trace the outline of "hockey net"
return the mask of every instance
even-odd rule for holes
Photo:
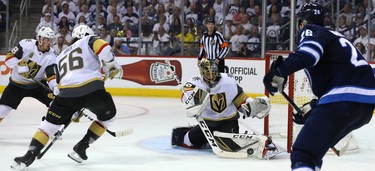
[[[290,154],[292,147],[292,145],[300,130],[303,126],[296,124],[294,124],[292,119],[293,109],[291,105],[288,105],[288,103],[283,96],[279,93],[277,93],[273,96],[269,95],[266,90],[266,95],[269,96],[272,108],[270,113],[264,120],[264,134],[269,135],[273,137],[280,137],[285,140],[286,138],[286,149]],[[290,75],[284,89],[285,93],[295,102],[297,106],[301,106],[305,103],[310,101],[314,96],[310,87],[309,81],[305,74],[303,70],[301,70]],[[281,55],[284,59],[288,57],[289,51],[267,51],[266,54],[266,64],[265,62],[266,74],[269,69],[272,62],[277,59],[277,57]],[[358,144],[353,135],[351,135],[350,143],[348,141],[348,147],[346,152],[352,153],[354,152],[358,152],[359,150]]]

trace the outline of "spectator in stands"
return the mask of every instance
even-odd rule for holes
[[[120,17],[118,16],[114,16],[114,22],[108,25],[109,34],[113,37],[116,37],[117,33],[121,30],[123,29],[123,25],[120,22]]]
[[[75,29],[77,26],[84,25],[88,25],[88,22],[86,21],[86,17],[81,15],[78,21],[74,27]]]
[[[270,11],[269,11],[267,16],[268,18],[266,20],[267,23],[266,24],[267,26],[272,25],[273,25],[275,21],[274,21],[277,17],[278,23],[279,24],[281,24],[281,17],[282,19],[280,11],[281,9],[279,5],[271,5],[270,7]]]
[[[214,10],[215,10],[215,21],[222,21],[220,20],[216,20],[217,19],[223,19],[223,13],[225,13],[224,8],[225,10],[223,0],[215,0],[214,4],[213,5]]]
[[[190,3],[191,5],[190,0],[184,0],[183,11],[185,15],[190,12]]]
[[[158,55],[168,55],[172,54],[172,49],[170,47],[170,37],[166,32],[163,26],[159,27],[159,31],[156,33],[154,33],[153,40],[153,47],[158,49]]]
[[[241,42],[237,52],[237,56],[242,57],[248,57],[248,50],[244,42]]]
[[[241,18],[241,23],[239,23],[243,26],[244,30],[243,29],[244,34],[248,36],[250,34],[252,25],[250,22],[249,17],[250,16],[246,13],[244,13],[242,19]]]
[[[122,14],[117,11],[117,8],[113,8],[109,9],[112,10],[107,12],[109,12],[106,20],[107,25],[111,24],[112,22],[113,24],[113,17],[115,16],[119,16],[121,20],[122,16],[123,18]]]
[[[233,15],[233,24],[236,25],[241,24],[242,20],[242,19],[246,13],[245,14],[245,9],[242,5],[239,9],[239,11]]]
[[[267,26],[266,31],[266,36],[269,42],[276,43],[280,37],[280,25],[281,15],[272,15],[272,25]],[[270,44],[268,48],[271,49],[276,49],[276,44]],[[272,6],[271,10],[273,8]]]
[[[80,7],[80,11],[77,15],[75,19],[75,22],[78,23],[79,23],[79,20],[81,16],[84,16],[87,23],[87,25],[91,25],[92,23],[91,19],[90,18],[90,13],[88,11],[88,6],[85,4]]]
[[[327,12],[324,18],[324,23],[323,23],[326,28],[334,30],[335,28],[335,24],[333,22],[332,16],[328,13]]]
[[[71,33],[73,28],[73,27],[72,23],[68,22],[68,20],[66,16],[63,16],[59,21],[57,25],[59,29],[60,28],[65,27],[67,28],[69,33]]]
[[[107,42],[112,46],[113,46],[114,42],[113,43],[113,38],[109,35],[106,27],[102,27],[101,29],[100,27],[100,33],[98,34],[100,38],[106,41]]]
[[[208,9],[208,15],[204,18],[214,18],[215,21],[218,21],[218,24],[222,24],[223,20],[223,16],[220,16],[216,15],[215,9],[212,7]],[[204,23],[203,25],[205,25]]]
[[[191,19],[192,22],[196,25],[200,25],[202,24],[203,16],[202,18],[202,13],[199,11],[198,11],[197,7],[196,2],[192,2],[190,5],[190,12],[187,13],[185,18],[187,19]]]
[[[348,2],[344,5],[342,13],[340,14],[346,16],[346,24],[349,26],[353,25],[352,24],[354,14],[353,16],[352,5],[352,4]]]
[[[79,8],[76,7],[78,7],[76,3],[70,0],[63,0],[63,2],[61,4],[63,7],[64,10],[64,4],[68,4],[69,8],[69,11],[73,13],[75,15],[79,12]]]
[[[179,18],[180,20],[180,17],[181,11],[179,7],[175,7],[173,10],[172,14],[169,15],[168,18],[169,23],[167,23],[171,26],[172,26],[175,20],[175,18]]]
[[[111,13],[112,9],[117,9],[115,10],[117,15],[122,13],[125,14],[126,12],[126,10],[124,6],[120,6],[118,5],[118,1],[116,0],[109,0],[109,4],[106,9],[107,12],[110,13]]]
[[[233,35],[235,34],[236,26],[235,27],[232,23],[232,19],[231,16],[226,16],[225,28],[225,32],[223,34],[224,38],[228,40],[230,40]]]
[[[250,17],[254,16],[255,14],[256,16],[255,11],[255,7],[256,3],[255,5],[255,0],[249,0],[244,2],[246,2],[245,9],[246,7],[246,12],[249,16]]]
[[[187,55],[191,55],[189,56],[193,55],[194,51],[193,46],[194,48],[193,42],[195,42],[195,40],[194,36],[190,33],[189,34],[189,29],[187,25],[185,23],[184,27],[183,34],[181,33],[177,35],[177,40],[180,42],[184,42],[184,54]]]
[[[261,35],[259,33],[259,27],[256,25],[252,27],[251,35],[248,41],[248,45],[247,46],[249,50],[248,55],[251,57],[255,57],[260,58],[261,48],[261,44],[260,46],[261,40]]]
[[[46,13],[51,13],[51,0],[45,0],[45,3],[42,8],[42,13],[43,17]],[[57,13],[57,7],[58,6],[54,5],[54,11],[53,9],[54,13]]]
[[[55,45],[54,44],[52,48],[54,49],[56,55],[59,55],[62,51],[68,47],[68,45],[64,44],[64,37],[59,37],[57,39],[57,43]]]
[[[103,28],[107,28],[107,25],[105,23],[104,17],[100,15],[99,14],[97,22],[93,22],[91,26],[91,27],[94,31],[96,35],[97,34],[99,33],[99,29],[100,30]]]
[[[159,19],[158,23],[155,24],[152,31],[154,32],[158,32],[159,31],[159,27],[162,27],[160,26],[164,27],[165,31],[168,32],[169,32],[170,28],[169,24],[166,22],[166,17],[165,15],[161,15],[159,18]]]
[[[202,18],[207,18],[209,15],[209,9],[213,7],[213,3],[212,5],[210,1],[209,3],[209,0],[201,0],[201,3],[197,3],[197,11],[199,11],[201,15]],[[217,21],[221,21],[219,20],[214,20]],[[211,16],[214,17],[216,16]]]
[[[40,28],[44,27],[48,27],[52,28],[55,34],[58,32],[58,28],[56,24],[54,23],[52,23],[51,19],[51,15],[50,13],[46,13],[44,16],[44,20],[40,22],[37,26],[35,30],[35,35],[37,35],[37,34],[40,29]]]
[[[130,48],[122,43],[120,39],[118,39],[114,41],[114,45],[112,47],[112,52],[116,55],[130,55],[131,53],[131,52]]]
[[[337,31],[344,35],[352,42],[353,40],[353,36],[351,30],[350,32],[350,28],[346,23],[346,17],[345,15],[341,15],[339,18],[339,22],[338,29]]]
[[[180,18],[174,18],[174,21],[170,28],[169,33],[167,33],[171,36],[176,36],[181,33],[181,23]],[[190,31],[189,27],[187,27],[187,30]]]
[[[78,0],[77,5],[78,5],[79,9],[80,8],[84,5],[88,6],[89,8],[89,1],[91,0]],[[77,1],[77,0],[76,0],[76,1]]]
[[[69,46],[71,44],[72,38],[71,34],[68,32],[68,28],[64,26],[63,26],[59,28],[59,33],[55,36],[58,37],[63,37],[64,39],[64,44]]]
[[[233,35],[229,41],[230,43],[231,48],[230,52],[230,56],[237,56],[237,52],[240,46],[241,41],[242,42],[246,42],[248,41],[248,37],[246,35],[242,34],[243,28],[243,26],[242,25],[238,25],[236,26],[235,35]]]
[[[125,15],[121,18],[121,22],[124,23],[128,21],[131,25],[138,25],[139,19],[139,18],[138,14],[134,13],[133,8],[133,6],[128,6],[127,9],[127,13],[125,13]]]
[[[68,3],[64,3],[62,6],[62,11],[59,13],[58,18],[60,21],[62,17],[65,17],[69,20],[67,21],[73,25],[75,24],[75,14],[73,12],[69,11],[69,5]]]
[[[127,22],[125,22],[122,30],[118,32],[120,33],[117,34],[117,37],[124,37],[129,38],[133,37],[133,33],[130,29],[130,24],[128,20]]]
[[[359,42],[361,42],[364,46],[365,44],[366,49],[367,49],[366,45],[367,47],[369,37],[367,33],[367,27],[364,25],[363,25],[359,27],[359,37],[356,39],[355,40],[353,43],[355,45]]]
[[[241,5],[240,2],[240,0],[233,0],[233,3],[228,3],[226,10],[227,12],[227,16],[231,16],[232,17],[237,13],[239,12],[239,9]]]
[[[182,2],[180,1],[176,1],[176,2],[173,0],[167,0],[169,1],[165,3],[165,7],[167,12],[170,14],[172,14],[174,9],[177,7],[175,6],[180,6],[180,4],[175,4],[178,2]]]
[[[103,16],[105,20],[107,18],[108,14],[108,12],[103,9],[103,5],[101,1],[100,0],[98,4],[94,6],[95,8],[92,12],[90,16],[90,20],[93,21],[97,20],[96,19],[96,13],[97,9],[99,11],[99,15]]]
[[[364,57],[368,56],[366,54],[366,49],[363,43],[361,42],[357,42],[355,45],[357,49],[361,52]]]
[[[154,14],[155,23],[159,21],[160,21],[160,17],[163,16],[165,16],[167,20],[166,19],[166,23],[169,23],[169,19],[168,21],[169,17],[168,18],[169,14],[165,9],[165,8],[164,4],[159,4],[158,3],[157,8],[155,15]]]

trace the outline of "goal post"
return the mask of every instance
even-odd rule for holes
[[[284,98],[280,93],[276,93],[274,96],[270,96],[268,92],[265,89],[265,94],[270,98],[271,110],[268,116],[264,120],[264,134],[274,137],[282,137],[282,139],[286,139],[286,149],[289,154],[292,150],[293,143],[303,125],[294,124],[292,119],[294,109]],[[284,89],[285,93],[295,102],[297,106],[301,106],[315,98],[314,94],[312,92],[309,81],[303,69],[288,76],[288,79]],[[265,59],[265,74],[269,71],[271,63],[276,60],[277,60],[278,56],[282,56],[284,59],[288,57],[290,51],[267,51]],[[356,140],[352,134],[348,135],[349,138],[345,137],[339,142],[337,147],[347,145],[345,146],[347,153],[355,153],[359,151],[359,146]]]

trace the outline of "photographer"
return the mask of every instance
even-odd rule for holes
[[[130,55],[131,53],[131,51],[129,47],[125,45],[124,46],[120,39],[116,39],[118,40],[115,40],[115,42],[112,48],[113,53],[116,55]]]
[[[239,49],[238,47],[237,55],[241,57],[245,57],[248,56],[248,50],[244,42],[241,42],[240,45]]]

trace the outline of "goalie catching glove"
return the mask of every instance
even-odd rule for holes
[[[263,84],[264,82],[265,87],[271,95],[273,95],[277,92],[282,92],[286,83],[287,79],[287,77],[283,77],[278,70],[278,68],[283,62],[283,58],[282,56],[278,56],[277,60],[271,63],[270,71],[267,73],[266,74],[263,79]]]
[[[293,121],[297,124],[303,125],[306,121],[309,116],[310,116],[311,112],[311,111],[317,104],[318,100],[316,99],[312,99],[311,101],[306,103],[301,107],[300,108],[302,112],[303,113],[297,112],[298,113],[293,113]]]
[[[261,119],[268,115],[269,112],[271,107],[270,106],[270,100],[268,97],[264,96],[260,97],[256,97],[255,99],[249,98],[246,99],[246,103],[243,103],[240,108],[239,111],[244,114],[243,119],[247,118],[248,117],[252,117],[252,118],[256,117],[260,119]]]

